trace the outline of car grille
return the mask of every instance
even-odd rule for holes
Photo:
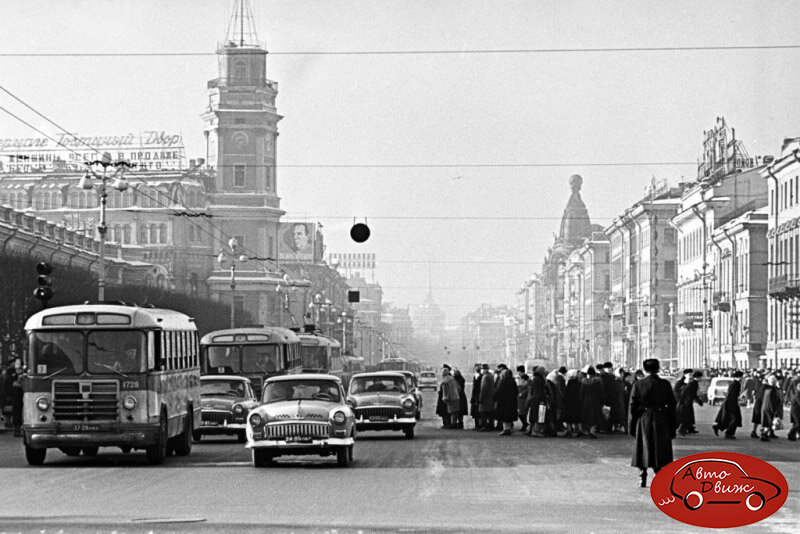
[[[201,411],[201,419],[203,423],[211,423],[221,425],[232,422],[232,415],[230,412],[212,411]]]
[[[53,381],[53,398],[54,420],[59,421],[79,421],[83,422],[96,421],[115,421],[118,416],[118,381]]]
[[[312,438],[317,437],[328,437],[330,433],[330,425],[327,423],[279,423],[267,425],[264,430],[265,439],[280,439],[290,437]]]
[[[359,408],[357,407],[355,411],[356,413],[356,418],[360,418],[363,416],[364,418],[381,417],[392,419],[396,414],[398,417],[402,415],[402,411],[400,407],[367,407]]]

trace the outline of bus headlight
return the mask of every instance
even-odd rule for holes
[[[122,404],[124,409],[129,410],[129,411],[134,409],[137,405],[137,401],[134,397],[130,396],[126,396],[128,397],[125,397]]]
[[[251,426],[256,427],[261,425],[263,421],[261,416],[259,414],[255,413],[250,416],[249,421],[251,425]]]
[[[405,410],[409,410],[413,409],[414,405],[414,401],[411,399],[406,399],[403,403],[403,407]]]
[[[342,424],[346,421],[346,417],[345,413],[341,411],[338,411],[334,413],[333,418],[334,422],[338,424]]]
[[[51,404],[49,399],[45,397],[41,397],[36,400],[36,404],[37,408],[41,411],[46,411],[50,408],[50,404]]]

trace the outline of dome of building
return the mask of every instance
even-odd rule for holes
[[[569,247],[573,248],[581,245],[585,239],[591,237],[592,230],[589,215],[586,207],[580,196],[580,191],[583,181],[580,175],[575,174],[569,177],[569,184],[572,192],[562,217],[559,235],[558,242]]]

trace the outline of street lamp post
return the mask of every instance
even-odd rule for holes
[[[669,305],[669,312],[668,312],[670,320],[670,369],[674,371],[674,340],[673,338],[675,333],[674,316],[675,315],[674,308],[674,303],[670,302]]]
[[[603,307],[609,322],[608,330],[609,336],[609,361],[615,362],[614,354],[613,325],[613,305],[608,302],[606,302]]]
[[[105,152],[100,160],[86,162],[87,170],[78,185],[83,189],[90,190],[94,188],[93,178],[100,180],[98,191],[101,207],[101,217],[98,232],[100,236],[98,289],[98,300],[101,302],[105,300],[106,275],[105,270],[105,245],[107,229],[106,220],[107,190],[107,181],[113,178],[111,186],[121,192],[127,191],[128,185],[124,178],[125,171],[133,165],[125,161],[113,161],[110,152]],[[114,173],[108,174],[108,167],[115,167]]]
[[[235,292],[236,284],[235,275],[237,262],[242,263],[246,263],[248,258],[244,255],[238,255],[239,242],[234,238],[231,238],[228,243],[230,250],[229,252],[223,250],[217,258],[221,268],[224,268],[224,264],[226,261],[230,263],[230,277],[231,299],[230,318],[231,328],[235,328]]]

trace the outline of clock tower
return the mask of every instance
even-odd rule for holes
[[[215,265],[209,283],[212,295],[224,302],[233,302],[237,312],[246,311],[252,320],[262,324],[277,324],[275,317],[279,312],[275,288],[280,279],[276,273],[278,223],[283,214],[277,194],[276,157],[277,124],[282,117],[276,113],[277,83],[267,79],[267,51],[257,38],[249,0],[236,0],[225,40],[217,48],[219,77],[208,82],[209,105],[203,115],[208,165],[216,170],[214,181],[208,184],[208,213],[212,216],[215,256],[221,253],[229,256],[226,263]],[[235,290],[231,289],[230,258],[236,258]],[[239,248],[233,252],[226,244],[235,237]]]

